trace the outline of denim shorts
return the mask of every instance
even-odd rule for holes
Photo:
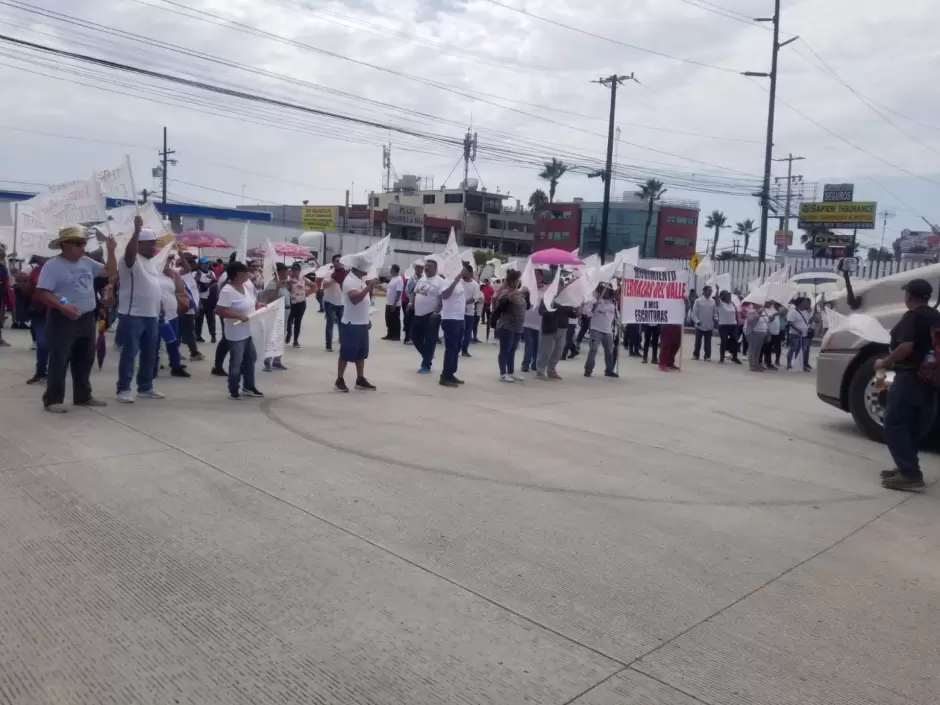
[[[369,329],[368,324],[352,324],[340,323],[340,345],[339,358],[347,362],[357,362],[367,360],[369,353]]]

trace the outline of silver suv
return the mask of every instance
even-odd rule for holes
[[[885,393],[876,388],[873,365],[875,360],[887,354],[887,346],[864,339],[849,331],[830,332],[823,337],[817,364],[816,391],[820,399],[847,412],[851,413],[858,427],[871,439],[884,442],[883,424]],[[936,297],[940,292],[940,263],[906,271],[881,279],[853,284],[852,297],[846,289],[829,302],[837,312],[847,315],[854,313],[865,313],[875,318],[889,331],[907,311],[901,286],[912,279],[922,278],[932,283]],[[891,384],[893,375],[889,371],[886,384]],[[940,430],[935,423],[931,435]]]

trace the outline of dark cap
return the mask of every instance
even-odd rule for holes
[[[282,262],[279,262],[275,264],[277,272],[288,270],[289,268],[286,264]]]
[[[930,283],[923,279],[913,279],[903,286],[902,289],[910,294],[913,298],[921,300],[929,300],[933,293],[933,289]]]

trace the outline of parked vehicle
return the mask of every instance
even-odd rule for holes
[[[893,380],[893,374],[888,372],[885,385],[880,390],[875,377],[874,362],[888,353],[887,345],[862,338],[852,330],[827,331],[823,338],[817,364],[816,388],[818,398],[851,414],[857,425],[872,440],[884,441],[883,421],[887,390]],[[934,296],[940,298],[940,263],[901,272],[884,278],[862,282],[851,281],[848,287],[825,303],[841,314],[865,313],[879,321],[888,330],[894,327],[907,310],[901,286],[912,279],[923,278],[934,286]],[[940,424],[936,420],[928,435],[935,437],[940,436]]]

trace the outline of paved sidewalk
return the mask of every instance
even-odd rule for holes
[[[0,352],[0,705],[258,704],[455,705],[935,705],[940,688],[940,529],[936,486],[919,496],[882,491],[876,474],[889,462],[886,450],[857,436],[849,417],[815,400],[812,377],[800,373],[752,375],[736,367],[686,361],[683,374],[666,374],[623,358],[620,381],[582,377],[583,358],[562,364],[563,381],[503,385],[496,380],[495,346],[476,345],[460,364],[463,389],[440,388],[435,377],[418,376],[415,349],[374,339],[368,374],[379,392],[334,394],[335,357],[322,351],[322,318],[310,313],[300,350],[287,350],[288,372],[258,373],[265,400],[227,401],[224,380],[208,376],[210,362],[190,363],[193,380],[157,379],[167,399],[52,416],[41,411],[41,389],[24,385],[33,368],[27,333],[4,331],[14,347]],[[92,376],[97,396],[113,401],[117,353],[109,350],[104,370]],[[929,481],[940,478],[939,458],[925,457]]]

